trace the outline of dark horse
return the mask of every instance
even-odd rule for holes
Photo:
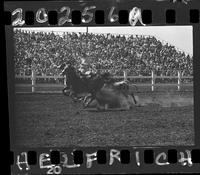
[[[90,78],[75,69],[75,67],[70,64],[66,64],[66,65],[61,73],[66,76],[67,86],[67,87],[62,90],[65,91],[67,90],[69,92],[69,96],[75,101],[78,99],[78,95],[81,94],[85,93],[90,94],[90,98],[91,100],[94,99],[95,96],[98,91],[102,88],[104,84],[109,82],[111,79],[111,77],[109,73],[99,74],[91,74]],[[85,101],[87,99],[86,97]]]

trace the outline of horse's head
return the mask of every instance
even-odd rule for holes
[[[106,72],[102,74],[101,77],[104,81],[105,83],[109,83],[112,82],[112,75],[108,72]]]
[[[64,63],[60,66],[60,70],[63,72],[60,74],[70,76],[76,73],[75,69],[71,64],[70,62],[66,62],[68,63]]]

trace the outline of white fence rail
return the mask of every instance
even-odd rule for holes
[[[119,79],[125,79],[123,80],[132,79],[149,79],[152,81],[149,83],[138,83],[137,86],[147,86],[151,87],[151,91],[154,91],[156,86],[176,86],[178,91],[180,91],[182,86],[193,86],[193,83],[189,83],[185,84],[180,80],[185,79],[193,79],[193,76],[181,76],[181,74],[179,71],[177,76],[156,76],[154,72],[152,70],[151,76],[128,76],[127,71],[124,71],[124,74],[121,76],[114,76],[114,78]],[[31,92],[36,92],[36,88],[39,87],[48,87],[49,85],[48,86],[44,84],[37,85],[36,83],[36,79],[64,79],[64,84],[52,85],[52,87],[64,87],[66,84],[66,77],[62,76],[37,76],[33,71],[30,77],[25,75],[21,76],[22,75],[17,75],[16,74],[15,79],[31,79],[31,84],[16,84],[16,86],[21,87],[31,87]],[[177,83],[156,83],[156,79],[177,79]]]

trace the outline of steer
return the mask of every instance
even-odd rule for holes
[[[137,105],[137,102],[134,95],[130,92],[128,84],[125,84],[125,82],[121,83],[118,82],[111,85],[109,84],[105,84],[101,89],[101,90],[96,93],[95,100],[88,106],[92,107],[96,107],[99,110],[109,110],[107,109],[116,110],[128,110],[132,108],[133,106]]]

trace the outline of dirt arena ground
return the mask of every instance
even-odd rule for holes
[[[194,145],[194,118],[193,105],[190,101],[192,97],[192,94],[183,93],[176,96],[173,94],[167,94],[170,99],[175,99],[180,98],[165,106],[159,104],[162,102],[154,103],[150,103],[159,99],[167,99],[166,96],[149,93],[150,94],[138,94],[139,98],[143,100],[146,104],[144,107],[136,107],[128,111],[119,111],[99,112],[83,111],[80,103],[72,103],[71,99],[61,94],[17,94],[15,98],[15,113],[16,121],[15,125],[16,129],[15,136],[15,141],[18,146],[35,147],[49,147],[88,146],[143,146]],[[184,101],[181,105],[177,105],[180,101]]]

